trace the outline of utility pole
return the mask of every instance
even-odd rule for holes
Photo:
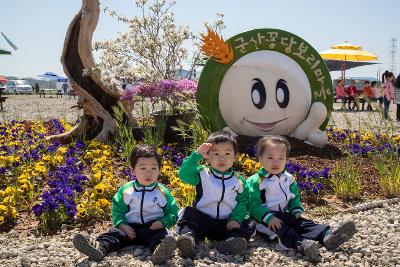
[[[389,52],[390,60],[389,70],[395,74],[395,76],[397,72],[396,71],[397,47],[397,42],[396,38],[392,37],[390,40]]]

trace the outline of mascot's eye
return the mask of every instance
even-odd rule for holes
[[[252,101],[255,107],[259,109],[261,109],[265,106],[266,100],[266,91],[263,83],[260,79],[256,78],[254,80],[253,78],[253,83],[251,93]]]
[[[281,79],[277,82],[276,89],[276,100],[280,108],[285,108],[288,106],[289,100],[289,91],[286,80]]]

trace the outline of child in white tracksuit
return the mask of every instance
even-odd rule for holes
[[[206,239],[221,241],[216,243],[216,249],[223,253],[230,254],[241,254],[247,249],[247,243],[255,231],[255,223],[245,219],[247,215],[248,195],[248,191],[246,187],[246,181],[232,169],[235,160],[236,152],[236,141],[235,136],[230,130],[223,130],[211,134],[206,143],[202,144],[197,151],[194,151],[189,157],[185,159],[179,171],[179,177],[184,182],[196,186],[196,196],[192,207],[185,207],[180,213],[177,225],[178,232],[180,235],[177,241],[177,247],[181,252],[183,257],[190,257],[195,255],[195,242]],[[211,168],[198,164],[201,159],[205,159],[210,163]]]
[[[294,249],[302,253],[312,261],[317,261],[319,256],[319,249],[318,242],[323,243],[327,249],[334,249],[351,238],[357,230],[353,221],[346,222],[332,232],[329,225],[323,225],[301,217],[301,214],[304,212],[296,182],[293,176],[285,170],[285,166],[290,148],[290,144],[285,138],[278,136],[266,136],[259,140],[257,147],[257,152],[259,160],[263,167],[255,174],[247,179],[247,184],[249,191],[249,210],[250,214],[257,222],[257,231],[268,236],[271,240],[277,237],[279,242],[283,248]]]
[[[160,264],[171,258],[176,246],[175,238],[166,230],[176,223],[178,211],[178,207],[175,200],[166,187],[157,181],[161,164],[161,158],[157,153],[155,147],[144,145],[139,145],[132,152],[130,158],[132,172],[136,179],[127,183],[121,187],[115,195],[112,202],[112,214],[114,226],[109,232],[101,234],[95,240],[84,234],[75,234],[73,241],[75,248],[93,260],[99,261],[108,253],[132,245],[144,245],[154,252],[150,260],[155,264]]]

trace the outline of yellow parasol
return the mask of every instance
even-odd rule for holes
[[[375,60],[379,58],[375,55],[362,49],[363,47],[346,42],[338,45],[331,46],[332,49],[321,52],[319,53],[323,59],[340,60],[344,62],[342,65],[342,77],[345,82],[345,69],[346,61],[362,61]]]

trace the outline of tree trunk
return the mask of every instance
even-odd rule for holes
[[[108,87],[101,79],[101,72],[96,66],[92,53],[92,37],[98,21],[100,9],[98,0],[82,0],[82,5],[81,9],[71,22],[66,35],[61,61],[65,73],[69,79],[72,87],[78,96],[78,106],[83,109],[84,113],[78,125],[68,132],[58,135],[49,136],[48,139],[52,141],[59,141],[63,143],[69,143],[73,138],[84,139],[95,139],[99,141],[104,142],[113,137],[117,127],[114,117],[113,107],[118,106],[119,98],[123,92],[114,85]],[[135,123],[131,112],[125,108],[125,120]],[[84,75],[84,69],[87,74]]]

